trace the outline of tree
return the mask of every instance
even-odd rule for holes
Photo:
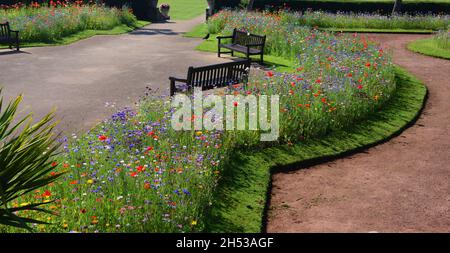
[[[401,8],[402,0],[395,0],[394,6],[392,12],[391,16],[392,15],[394,15],[399,12],[400,12]]]

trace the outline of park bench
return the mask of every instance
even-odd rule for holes
[[[220,57],[222,53],[231,53],[232,56],[234,56],[234,51],[242,53],[246,55],[249,60],[251,55],[260,55],[260,62],[263,63],[263,59],[266,36],[257,35],[248,33],[243,31],[240,31],[235,28],[231,36],[217,36],[218,42],[218,57]],[[223,39],[231,39],[231,43],[227,44],[222,44],[221,41]],[[228,49],[232,51],[222,52],[221,49],[222,48]]]
[[[10,29],[10,26],[8,22],[4,23],[0,23],[0,44],[8,44],[10,49],[12,49],[12,46],[15,45],[17,51],[18,49],[19,51],[19,31],[15,31]],[[11,36],[14,32],[15,36]]]
[[[170,96],[174,96],[175,92],[182,91],[192,92],[195,87],[201,87],[202,90],[206,90],[223,87],[243,82],[245,82],[248,76],[251,63],[249,59],[230,62],[199,67],[189,67],[186,80],[174,77],[169,77],[170,83]],[[176,82],[185,84],[177,87]]]

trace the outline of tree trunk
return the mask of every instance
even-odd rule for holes
[[[254,0],[249,0],[247,7],[247,11],[252,11],[253,10]]]
[[[395,0],[394,6],[392,12],[391,16],[392,15],[396,15],[395,14],[400,12],[401,8],[402,0]]]

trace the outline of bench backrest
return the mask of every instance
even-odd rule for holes
[[[10,33],[10,29],[9,24],[8,22],[4,23],[0,23],[0,37],[6,38],[7,36],[7,38],[11,37]]]
[[[233,36],[232,43],[235,44],[243,45],[244,46],[250,44],[258,44],[262,45],[259,47],[263,47],[265,43],[266,37],[266,36],[257,35],[248,33],[247,32],[238,30],[235,28],[233,31]]]
[[[202,87],[202,90],[206,90],[216,88],[229,86],[231,84],[236,84],[243,81],[248,76],[248,72],[250,68],[250,60],[246,59],[247,60],[242,60],[226,63],[217,64],[200,67],[189,67],[188,71],[187,82],[189,89],[196,87]]]

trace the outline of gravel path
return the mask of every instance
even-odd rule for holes
[[[197,66],[222,62],[230,60],[217,58],[216,54],[204,53],[194,50],[202,39],[182,38],[182,34],[203,21],[204,17],[203,16],[187,21],[152,24],[130,33],[116,36],[97,36],[65,46],[30,48],[24,48],[21,53],[16,53],[9,50],[0,50],[0,87],[3,86],[3,94],[7,100],[20,94],[24,94],[24,100],[22,106],[23,113],[28,112],[34,112],[35,118],[39,118],[49,112],[52,108],[56,107],[57,118],[61,120],[58,128],[67,132],[79,132],[90,128],[110,115],[115,109],[105,107],[105,103],[116,103],[116,107],[131,106],[146,90],[146,86],[156,89],[161,89],[157,93],[167,92],[169,85],[168,76],[174,76],[185,77],[189,66]]]
[[[410,52],[405,48],[408,42],[428,36],[420,35],[405,35],[377,34],[369,36],[378,41],[385,47],[393,50],[395,63],[405,68],[425,83],[429,90],[429,98],[422,115],[415,125],[405,131],[399,136],[384,144],[371,148],[364,152],[309,168],[288,173],[280,173],[273,175],[273,187],[267,228],[268,232],[368,232],[372,231],[385,232],[450,232],[450,61],[430,57]]]

